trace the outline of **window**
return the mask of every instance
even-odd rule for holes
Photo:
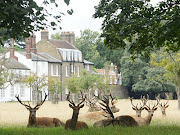
[[[66,62],[66,51],[63,51],[63,58]]]
[[[73,67],[75,66],[71,65],[71,72],[73,73],[74,72],[73,69],[74,71]]]
[[[14,97],[14,85],[11,85],[11,89],[10,94],[11,97]]]
[[[71,58],[73,62],[74,60],[74,52],[72,50],[71,54]]]
[[[78,52],[79,56],[79,60],[81,63],[82,59],[82,55],[81,52]]]
[[[1,99],[5,97],[5,89],[1,89]]]
[[[74,76],[75,74],[75,65],[74,67]]]
[[[68,51],[67,55],[68,53],[68,61],[72,60],[71,59],[70,54],[72,52]]]
[[[51,64],[51,76],[53,76],[53,64]]]
[[[59,74],[59,68],[58,67],[60,66],[56,65],[56,76],[60,75]]]
[[[25,97],[25,89],[23,84],[21,84],[20,87],[20,97]]]
[[[69,91],[67,87],[65,90],[65,94],[69,94]]]
[[[75,56],[75,61],[78,61],[77,52],[77,50],[74,54],[75,55],[74,58]]]
[[[68,65],[66,65],[66,76],[68,76]]]

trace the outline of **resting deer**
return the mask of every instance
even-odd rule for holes
[[[95,99],[96,97],[95,96],[90,99],[89,99],[85,96],[86,101],[89,106],[88,112],[94,112],[102,110],[101,109],[96,103],[97,101]]]
[[[107,113],[105,113],[102,109],[99,111],[93,112],[89,112],[81,116],[81,117],[85,118],[90,121],[92,120],[95,121],[93,120],[98,120],[103,118],[103,115],[107,115]],[[113,113],[119,112],[119,109],[115,107],[115,103],[117,103],[117,99],[116,101],[114,97],[112,97],[111,93],[110,95],[106,95],[105,97],[109,99],[109,96],[111,98],[110,105],[109,105],[112,112]],[[98,95],[98,99],[101,100],[101,99]]]
[[[73,129],[71,130],[80,129],[88,129],[88,125],[84,122],[80,121],[76,121],[78,120],[79,111],[81,107],[82,109],[84,106],[84,104],[82,104],[85,100],[85,99],[82,94],[81,92],[82,97],[82,101],[77,105],[76,106],[74,102],[70,100],[70,92],[67,96],[67,100],[69,101],[69,107],[73,109],[73,114],[71,119],[67,120],[65,125],[65,129]]]
[[[109,99],[106,97],[104,95],[102,100],[101,98],[102,103],[99,103],[103,106],[101,107],[103,111],[109,115],[110,115],[110,118],[101,120],[94,123],[93,126],[96,127],[100,127],[112,125],[115,126],[113,125],[129,126],[138,126],[137,122],[133,119],[135,118],[130,117],[132,116],[126,115],[120,116],[115,118],[112,111],[111,110],[109,106]],[[105,117],[107,117],[106,115]]]
[[[16,97],[20,104],[21,104],[27,108],[27,111],[28,109],[30,113],[29,115],[29,119],[27,127],[34,127],[32,126],[39,127],[53,127],[64,126],[64,123],[57,118],[41,117],[36,117],[36,112],[45,101],[47,97],[46,93],[45,96],[44,100],[39,103],[33,108],[29,105],[31,104],[27,105],[25,103],[21,103],[23,102],[19,99],[19,96],[16,96]]]
[[[133,118],[137,121],[138,125],[149,125],[152,119],[154,112],[155,111],[157,110],[159,102],[160,101],[156,98],[157,103],[153,105],[152,109],[150,106],[150,103],[148,107],[147,105],[143,108],[148,111],[148,115],[144,118],[136,116],[133,116]]]
[[[136,116],[141,117],[141,113],[143,109],[144,111],[144,107],[149,99],[149,97],[147,94],[147,100],[144,95],[143,97],[141,96],[140,100],[141,98],[142,104],[140,102],[140,106],[138,108],[138,104],[137,102],[136,107],[132,102],[133,99],[131,98],[129,98],[131,102],[132,106],[132,109],[136,111]]]
[[[159,103],[159,107],[161,108],[162,116],[164,116],[165,118],[166,114],[166,108],[170,107],[169,106],[168,101],[169,103],[169,97],[167,93],[165,93],[166,97],[167,97],[167,101],[163,103]],[[160,97],[159,96],[161,95],[158,95],[159,99]]]

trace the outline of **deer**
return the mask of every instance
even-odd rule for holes
[[[100,100],[103,102],[100,102],[101,107],[102,105],[101,109],[111,117],[109,119],[109,117],[106,119],[101,120],[94,123],[93,126],[96,127],[103,127],[111,125],[115,126],[113,125],[129,126],[138,126],[138,124],[133,117],[132,117],[128,115],[123,115],[115,118],[113,113],[110,107],[109,106],[109,99],[107,97],[103,96],[103,99]],[[106,117],[107,117],[107,115],[103,115]]]
[[[95,96],[90,99],[88,99],[85,95],[85,99],[87,100],[85,100],[89,106],[88,112],[94,112],[102,110],[101,109],[96,103],[98,102],[95,100],[96,96]]]
[[[159,103],[159,106],[161,110],[163,118],[164,117],[166,117],[166,108],[170,107],[169,106],[168,101],[169,103],[169,97],[167,93],[165,93],[166,97],[167,97],[167,101],[163,103]],[[158,96],[160,99],[160,94]]]
[[[45,92],[45,96],[44,100],[39,103],[34,107],[31,107],[30,104],[28,105],[24,103],[19,99],[19,95],[14,97],[18,98],[17,99],[19,103],[26,107],[27,111],[28,109],[30,113],[29,114],[29,118],[28,122],[27,127],[55,127],[64,126],[65,124],[57,118],[41,117],[36,117],[36,112],[42,105],[45,101],[47,97],[47,95]]]
[[[89,121],[90,121],[93,120],[91,121],[102,119],[104,118],[103,115],[107,115],[108,117],[110,116],[106,113],[100,108],[102,110],[94,112],[89,112],[83,115],[80,116],[84,118],[85,118]],[[111,101],[109,106],[110,106],[111,111],[114,113],[119,112],[119,109],[115,107],[116,102],[117,104],[117,100],[115,100],[114,96],[113,98],[111,94],[107,95],[104,96],[109,99],[110,96]],[[101,100],[101,97],[99,96],[96,97],[100,100]]]
[[[88,125],[84,122],[80,121],[78,121],[78,117],[80,109],[84,107],[84,104],[82,104],[85,100],[85,99],[82,94],[82,91],[81,93],[82,97],[82,101],[76,105],[75,104],[74,102],[70,100],[70,91],[69,94],[67,96],[67,101],[69,101],[69,107],[73,109],[73,111],[72,118],[66,121],[65,126],[66,131],[68,129],[76,130],[77,129],[88,129]]]
[[[141,125],[145,126],[143,125],[149,125],[150,124],[154,113],[157,109],[158,108],[159,100],[160,99],[156,98],[156,103],[154,103],[153,107],[150,107],[150,103],[149,105],[145,105],[144,109],[148,111],[148,115],[144,118],[136,116],[131,116],[137,121],[138,125],[140,125],[141,127]]]
[[[141,98],[142,104],[140,102],[140,106],[138,108],[138,102],[135,107],[135,105],[134,105],[132,101],[133,99],[134,98],[129,98],[131,102],[132,108],[132,109],[136,111],[136,116],[141,117],[141,113],[143,109],[144,111],[144,107],[149,99],[149,95],[147,93],[147,100],[144,95],[143,97],[141,96],[140,100]]]

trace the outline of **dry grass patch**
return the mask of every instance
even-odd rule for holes
[[[3,126],[26,126],[28,122],[29,112],[27,109],[18,102],[9,102],[7,103],[0,103],[1,108],[0,115],[0,125]],[[72,117],[72,113],[73,111],[69,106],[67,101],[59,102],[59,104],[51,104],[50,102],[46,101],[40,108],[37,112],[37,117],[54,117],[58,118],[64,122]],[[155,125],[162,124],[162,125],[173,124],[180,125],[180,110],[177,109],[178,105],[178,104],[177,100],[170,100],[169,102],[169,106],[166,111],[167,116],[163,119],[160,108],[159,107],[157,111],[155,111],[151,125]],[[120,112],[116,113],[115,112],[115,116],[124,115],[135,115],[135,111],[132,108],[130,101],[127,99],[121,99],[123,100],[118,100],[118,102],[115,106],[120,109]],[[80,110],[79,119],[80,120],[84,121],[90,125],[91,126],[94,122],[103,118],[100,114],[94,119],[88,120],[90,119],[87,115],[88,107],[86,106]],[[142,117],[144,117],[147,115],[147,111],[144,110],[142,113]],[[134,104],[136,104],[136,102],[140,102],[140,100],[133,100]],[[155,103],[157,101],[151,101]]]

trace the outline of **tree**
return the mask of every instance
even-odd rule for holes
[[[18,38],[19,36],[28,37],[30,33],[33,33],[33,31],[38,31],[42,29],[46,28],[50,26],[54,29],[56,28],[57,24],[61,22],[61,16],[65,13],[59,12],[58,7],[57,0],[44,0],[43,3],[44,7],[42,6],[37,5],[37,3],[33,0],[4,0],[0,1],[0,11],[1,9],[0,18],[0,42],[1,44],[3,40],[7,40],[9,38]],[[51,7],[55,5],[56,12],[58,11],[57,15],[52,14],[51,12],[47,10],[49,4]],[[70,1],[70,0],[64,0],[64,1],[68,6]],[[73,10],[71,9],[67,11],[70,14],[72,14]],[[51,20],[49,24],[48,22],[48,17],[51,17],[52,21]]]
[[[51,99],[52,103],[57,104],[59,100],[58,96],[63,90],[62,81],[58,81],[61,79],[57,78],[54,78],[49,76],[48,79],[48,90],[52,95],[51,94]]]
[[[101,0],[98,6],[95,7],[94,18],[104,18],[102,25],[102,32],[101,36],[105,38],[105,45],[109,47],[114,49],[119,48],[127,48],[132,55],[135,55],[131,57],[135,57],[139,54],[146,56],[149,56],[151,51],[157,50],[161,47],[166,47],[166,51],[170,51],[177,52],[180,48],[180,27],[179,23],[180,17],[180,0],[166,0],[159,2],[158,6],[153,6],[150,2],[150,0],[130,0],[132,1],[127,0],[119,1],[117,0],[113,1],[105,0]]]
[[[51,39],[60,40],[61,39],[60,34],[59,32],[56,33],[51,35]]]
[[[165,48],[160,49],[162,50],[156,52],[156,54],[154,53],[151,57],[151,65],[161,67],[165,69],[166,73],[164,75],[165,78],[171,82],[174,82],[172,83],[176,84],[177,88],[178,104],[179,110],[180,108],[180,60],[179,55],[180,57],[180,52],[176,53],[168,52],[168,54],[165,50]]]
[[[40,76],[37,75],[37,73],[31,73],[31,75],[27,78],[22,78],[21,82],[25,83],[26,85],[32,89],[33,97],[33,103],[36,104],[42,101],[41,100],[42,93],[41,93],[43,89],[45,89],[48,85],[48,77],[46,75]]]

